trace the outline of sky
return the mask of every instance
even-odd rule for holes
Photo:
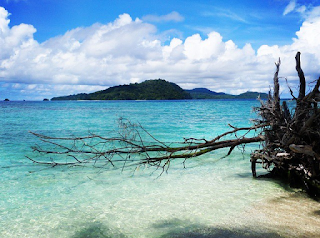
[[[290,97],[288,85],[296,92],[298,88],[298,78],[295,69],[295,55],[297,51],[301,52],[302,67],[306,76],[309,88],[320,75],[320,0],[303,1],[297,0],[267,0],[263,1],[251,0],[226,0],[222,1],[210,0],[154,0],[117,1],[87,0],[0,0],[0,102],[6,98],[13,100],[35,100],[79,93],[89,93],[113,86],[160,78],[177,84],[184,89],[204,87],[213,91],[238,94],[248,91],[268,92],[275,72],[275,62],[281,59],[280,73],[281,97]]]

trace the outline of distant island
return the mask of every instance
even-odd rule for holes
[[[198,88],[190,90],[184,90],[176,84],[162,79],[157,79],[153,80],[147,80],[141,83],[137,83],[126,85],[121,85],[108,88],[108,89],[87,94],[83,93],[72,95],[67,96],[55,97],[51,99],[52,101],[65,100],[173,100],[196,99],[256,99],[260,95],[261,99],[265,99],[269,96],[265,93],[252,92],[248,92],[238,95],[234,95],[222,93],[218,93],[205,88]]]
[[[215,92],[205,88],[197,88],[190,90],[186,90],[184,91],[189,92],[193,100],[194,99],[256,99],[259,95],[261,99],[266,99],[268,98],[268,94],[265,93],[253,92],[248,91],[239,95],[226,94],[226,93],[219,92]]]

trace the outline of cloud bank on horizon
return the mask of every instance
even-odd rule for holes
[[[303,18],[301,26],[295,37],[290,45],[261,45],[256,51],[249,43],[240,48],[231,40],[224,41],[220,32],[212,31],[204,38],[199,34],[194,34],[183,39],[174,38],[166,45],[163,41],[163,32],[158,32],[156,26],[149,22],[170,21],[183,21],[184,17],[177,12],[173,12],[162,16],[148,15],[141,19],[134,19],[128,14],[124,13],[112,22],[105,24],[95,24],[88,27],[79,27],[41,43],[34,39],[35,27],[28,24],[21,24],[10,27],[9,12],[4,8],[0,6],[0,100],[4,99],[2,94],[17,100],[28,99],[40,99],[83,92],[91,92],[104,89],[115,85],[139,82],[149,79],[162,78],[175,83],[186,89],[198,87],[205,87],[215,91],[223,91],[229,93],[238,94],[248,90],[265,92],[269,91],[269,86],[272,82],[275,61],[280,57],[282,62],[280,75],[286,77],[293,88],[297,87],[297,80],[294,57],[297,51],[302,52],[302,66],[309,83],[319,77],[320,73],[320,6],[312,7],[301,5],[292,0],[284,10],[283,15],[287,15],[294,11],[299,12]],[[282,87],[283,95],[288,95],[286,87]]]

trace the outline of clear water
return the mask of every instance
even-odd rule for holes
[[[128,169],[122,172],[118,170],[104,170],[92,168],[47,167],[33,164],[25,156],[33,156],[30,146],[40,142],[27,131],[31,131],[51,135],[86,135],[88,131],[103,135],[111,135],[117,128],[117,121],[120,116],[142,124],[152,134],[162,141],[178,141],[190,137],[210,139],[229,129],[228,123],[237,126],[250,126],[250,119],[256,117],[251,108],[259,105],[257,101],[201,100],[197,101],[103,101],[81,102],[0,102],[0,237],[318,237],[320,228],[320,205],[299,192],[291,190],[273,180],[256,180],[251,177],[249,155],[258,145],[247,146],[244,153],[237,149],[228,158],[220,159],[226,151],[217,151],[198,158],[188,160],[184,169],[181,161],[175,161],[167,173],[158,178],[160,171],[156,171],[152,168]]]

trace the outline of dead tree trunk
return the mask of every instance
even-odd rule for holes
[[[256,177],[255,163],[261,163],[263,168],[271,170],[273,175],[285,177],[289,179],[291,185],[296,186],[303,187],[312,195],[320,195],[320,114],[320,108],[318,108],[320,79],[316,80],[316,83],[312,91],[306,95],[306,83],[303,71],[302,72],[300,61],[300,51],[296,55],[296,68],[300,82],[298,99],[292,95],[296,103],[293,116],[292,117],[285,100],[280,108],[279,88],[278,77],[280,61],[276,64],[277,68],[274,78],[274,93],[267,103],[261,102],[261,106],[257,110],[262,119],[258,124],[263,123],[269,125],[263,128],[263,135],[265,139],[262,149],[256,151],[251,155],[252,169],[253,176]]]

